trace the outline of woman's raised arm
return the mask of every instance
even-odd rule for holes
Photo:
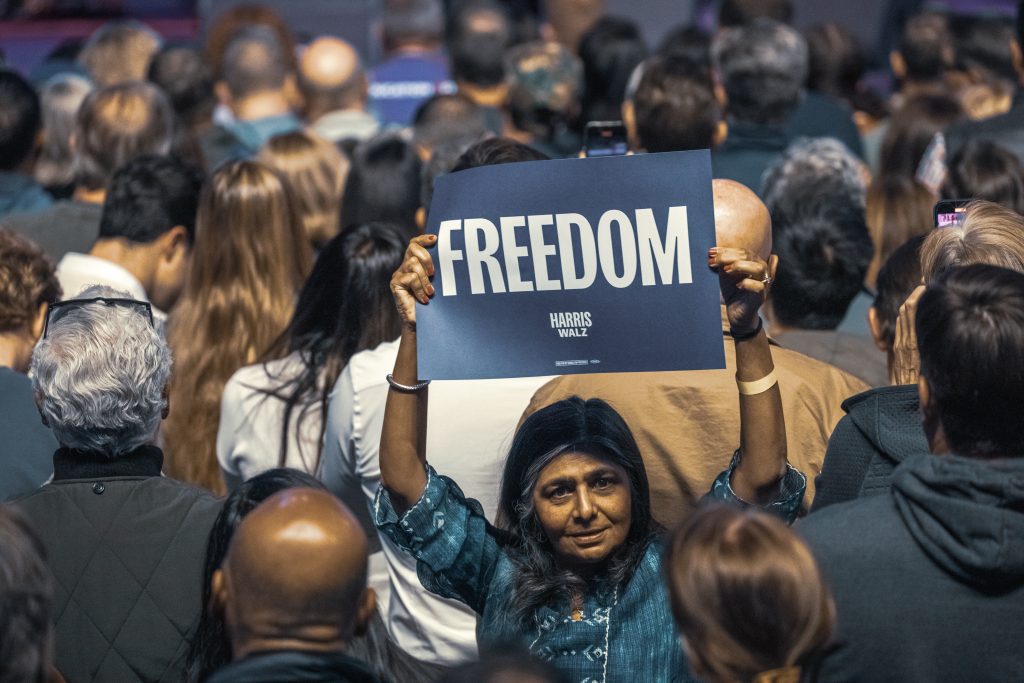
[[[427,305],[435,292],[430,280],[434,273],[433,262],[426,248],[435,245],[436,235],[422,235],[411,240],[402,265],[392,278],[391,288],[395,303],[403,322],[403,326],[397,359],[391,378],[391,386],[386,404],[380,447],[381,484],[388,490],[394,509],[400,514],[417,502],[427,482],[425,445],[426,441],[428,395],[426,387],[417,388],[420,384],[417,367],[416,310],[418,304]]]
[[[733,471],[730,484],[735,494],[751,504],[767,505],[778,499],[781,480],[787,471],[787,445],[781,396],[774,369],[769,342],[761,324],[758,313],[765,300],[772,267],[755,255],[743,249],[715,248],[709,254],[709,265],[719,272],[722,295],[735,344],[741,425],[739,461]]]

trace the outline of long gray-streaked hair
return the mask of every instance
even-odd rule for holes
[[[33,387],[41,399],[40,409],[61,446],[115,458],[153,441],[166,403],[164,392],[171,371],[171,354],[161,332],[138,309],[95,302],[67,312],[48,328],[47,337],[37,345],[32,359]],[[105,286],[92,286],[74,298],[132,298],[129,294]]]
[[[558,456],[570,452],[582,453],[606,460],[622,468],[627,474],[631,497],[631,522],[626,541],[606,559],[597,575],[609,586],[621,585],[629,581],[642,559],[651,540],[661,530],[651,515],[649,483],[639,449],[627,424],[611,406],[602,400],[573,397],[555,403],[531,415],[516,431],[504,469],[499,501],[499,524],[507,534],[505,548],[516,567],[511,618],[521,624],[528,623],[539,607],[568,601],[572,591],[585,592],[586,582],[583,577],[556,565],[552,547],[541,526],[533,502],[533,492],[542,470]]]

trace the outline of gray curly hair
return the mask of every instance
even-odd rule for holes
[[[852,201],[863,208],[866,200],[866,179],[863,162],[858,158],[840,141],[833,138],[799,138],[788,147],[780,159],[766,171],[763,182],[763,195],[766,205],[771,207],[778,203],[778,198],[787,193],[790,185],[810,183],[826,179],[844,187]]]
[[[40,341],[32,356],[33,387],[41,399],[40,409],[61,446],[116,458],[153,441],[167,401],[163,393],[171,372],[171,353],[160,328],[150,324],[147,318],[131,308],[94,303],[69,311],[49,326],[46,338]],[[132,298],[129,294],[109,287],[92,286],[74,298]]]

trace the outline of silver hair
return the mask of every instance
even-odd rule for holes
[[[47,337],[38,344],[33,354],[32,367],[34,389],[41,398],[41,410],[61,446],[116,457],[154,440],[166,403],[164,389],[170,376],[171,354],[160,327],[154,327],[146,317],[133,308],[96,303],[69,311],[48,328]],[[112,297],[131,298],[129,294],[105,286],[92,286],[74,298]]]
[[[777,162],[767,170],[764,178],[762,195],[767,206],[775,206],[781,196],[785,195],[792,184],[803,184],[826,180],[845,189],[845,194],[863,209],[866,199],[866,178],[863,162],[852,153],[842,142],[832,138],[800,138],[791,144]]]
[[[47,81],[40,94],[43,125],[46,132],[34,170],[34,176],[39,183],[45,186],[71,185],[74,181],[73,156],[71,140],[79,107],[93,87],[87,79],[70,73],[59,73]]]

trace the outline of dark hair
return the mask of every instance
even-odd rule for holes
[[[793,4],[791,0],[723,0],[719,9],[718,23],[721,28],[732,27],[747,25],[760,18],[765,18],[784,23],[791,23],[793,15]]]
[[[186,229],[190,244],[194,238],[199,196],[203,180],[201,172],[173,158],[147,155],[138,158],[121,167],[112,177],[104,202],[99,229],[99,238],[123,238],[136,243],[149,243],[176,226],[182,226]]]
[[[163,93],[152,83],[133,81],[103,88],[89,93],[81,105],[76,116],[74,162],[76,183],[87,189],[101,189],[106,187],[113,174],[118,168],[137,157],[146,154],[166,154],[171,146],[174,130],[174,115]]]
[[[850,304],[862,287],[867,269],[873,253],[873,246],[868,232],[863,205],[850,195],[844,184],[809,174],[804,183],[790,180],[787,192],[781,194],[769,209],[771,213],[774,251],[778,254],[779,264],[771,294],[772,309],[781,324],[802,329],[834,330],[843,319]]]
[[[53,596],[53,580],[47,562],[45,547],[23,516],[13,507],[0,505],[0,681],[15,683],[45,683],[50,680],[53,651],[53,639],[50,613]]]
[[[940,79],[948,65],[948,56],[952,50],[953,38],[949,30],[947,17],[935,12],[923,12],[909,18],[904,26],[898,45],[898,51],[906,65],[906,79],[917,81],[930,81]]]
[[[7,69],[0,69],[0,169],[7,170],[15,169],[34,151],[41,124],[41,110],[39,97],[29,83],[14,71]]]
[[[504,53],[512,40],[512,29],[509,16],[502,6],[487,0],[475,0],[463,4],[456,10],[448,27],[448,49],[451,65],[451,73],[453,80],[466,82],[481,87],[492,87],[501,84],[505,77]],[[491,15],[491,25],[485,31],[474,25],[483,15]]]
[[[344,191],[340,219],[342,229],[355,225],[374,222],[394,223],[403,229],[408,236],[416,232],[416,212],[420,205],[419,198],[421,171],[421,160],[413,147],[394,134],[383,134],[359,144],[351,154],[351,164]]]
[[[967,143],[955,154],[949,166],[944,195],[951,199],[983,199],[994,202],[1024,215],[1024,169],[1016,155],[995,143],[987,140],[974,140]]]
[[[479,106],[462,93],[434,95],[420,104],[415,113],[413,121],[413,143],[419,146],[431,149],[453,138],[480,138],[487,133],[485,118]]]
[[[490,138],[472,145],[460,156],[450,172],[456,172],[472,168],[516,162],[548,160],[548,156],[531,147],[507,138]]]
[[[782,125],[799,106],[808,68],[808,52],[806,42],[800,34],[786,25],[767,19],[757,19],[752,23],[720,32],[713,41],[713,60],[728,98],[728,113],[737,120],[765,125]]]
[[[914,178],[924,155],[935,136],[965,116],[962,106],[955,98],[941,94],[925,94],[908,99],[898,111],[891,117],[889,127],[883,140],[879,157],[879,174],[887,175],[894,174]]]
[[[711,77],[712,68],[711,53],[711,46],[712,40],[709,34],[697,26],[691,25],[681,25],[667,33],[657,49],[656,54],[669,60],[674,64],[685,65],[685,70],[694,77]]]
[[[629,18],[606,16],[598,20],[581,38],[578,52],[583,64],[584,81],[582,107],[582,122],[621,119],[621,109],[630,77],[635,69],[648,55],[647,47],[637,24]]]
[[[922,275],[920,257],[920,250],[925,237],[918,234],[894,250],[879,270],[876,280],[876,293],[873,304],[881,338],[891,350],[894,343],[896,326],[899,310],[913,291],[921,282]]]
[[[214,81],[212,70],[199,51],[189,46],[178,45],[163,48],[153,57],[148,70],[148,80],[161,88],[167,97],[172,108],[181,122],[189,126],[194,126],[211,116],[216,102],[213,86]]]
[[[526,680],[547,683],[569,683],[568,678],[561,672],[549,664],[534,658],[521,647],[491,648],[479,661],[463,664],[449,671],[444,677],[444,683],[509,683],[513,681]]]
[[[959,19],[955,34],[957,66],[962,69],[979,71],[990,79],[998,79],[1011,83],[1016,83],[1018,79],[1013,63],[1011,45],[1015,37],[1013,20],[1009,17],[989,16]]]
[[[950,446],[956,454],[972,457],[1001,457],[1020,456],[1024,443],[1024,426],[1019,409],[1024,396],[1024,274],[982,263],[950,269],[931,282],[919,301],[915,320],[922,375],[927,381],[931,398],[929,407],[941,425]]]
[[[656,57],[645,62],[643,73],[633,98],[638,144],[648,152],[680,151],[712,147],[717,126],[722,116],[709,77],[692,76],[687,63]]]
[[[442,175],[450,173],[462,156],[478,140],[472,138],[468,139],[452,139],[434,147],[430,159],[423,165],[420,195],[420,202],[425,211],[429,211],[436,180]]]
[[[829,22],[814,26],[804,33],[808,46],[809,62],[807,86],[809,90],[827,94],[848,102],[853,100],[857,94],[859,82],[865,71],[865,57],[856,37],[850,30],[835,22]]]
[[[289,71],[290,65],[280,41],[272,28],[260,25],[253,25],[241,29],[230,41],[224,53],[222,65],[222,78],[233,97],[242,98],[266,90],[277,90],[284,86]]]
[[[444,15],[440,0],[386,0],[383,5],[383,12],[381,18],[383,43],[390,50],[408,41],[425,42],[433,42],[440,39],[444,31]]]
[[[202,608],[199,622],[186,659],[184,680],[190,683],[202,683],[215,671],[231,661],[231,649],[223,619],[212,610],[211,582],[214,572],[220,568],[227,553],[233,534],[246,516],[261,503],[280,491],[292,488],[307,488],[326,490],[323,484],[313,476],[305,472],[288,468],[279,468],[266,471],[244,482],[227,497],[211,529],[206,549],[202,580]]]
[[[327,243],[319,255],[313,270],[301,291],[292,317],[286,329],[265,355],[268,360],[299,352],[302,367],[298,375],[291,371],[284,376],[267,374],[276,384],[263,392],[285,402],[279,464],[284,465],[290,435],[313,413],[321,416],[321,432],[317,451],[312,462],[307,462],[303,453],[299,455],[308,471],[317,471],[329,397],[338,377],[354,354],[399,337],[400,321],[391,299],[388,282],[401,263],[406,244],[403,232],[399,227],[380,222],[350,227]],[[292,425],[292,414],[298,410],[298,426]]]
[[[573,397],[550,405],[530,415],[515,433],[503,471],[498,504],[498,517],[507,537],[507,551],[516,568],[511,618],[521,623],[528,621],[539,607],[583,587],[584,580],[573,572],[557,569],[551,547],[538,520],[533,503],[533,490],[543,468],[563,453],[576,452],[604,459],[622,468],[627,473],[631,496],[631,526],[625,542],[607,561],[604,576],[610,586],[627,582],[635,571],[658,527],[651,514],[648,478],[639,449],[628,426],[620,415],[604,400]]]

